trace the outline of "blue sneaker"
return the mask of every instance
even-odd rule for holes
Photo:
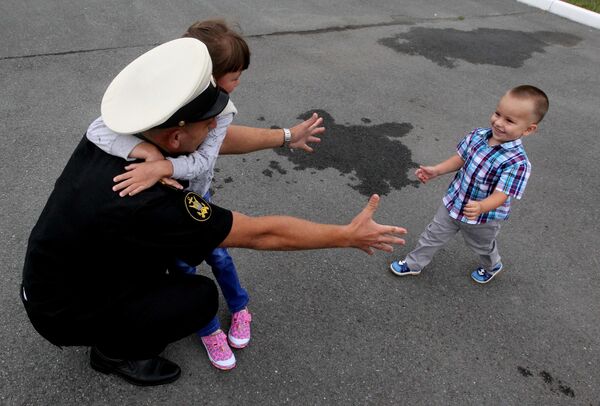
[[[421,271],[413,271],[407,266],[405,261],[401,260],[397,261],[395,261],[390,264],[390,268],[393,273],[398,276],[412,275],[416,275],[420,274]]]
[[[479,267],[471,273],[471,276],[474,281],[478,283],[483,284],[487,283],[493,279],[501,270],[502,272],[503,266],[500,262],[491,272],[487,272],[483,267]]]

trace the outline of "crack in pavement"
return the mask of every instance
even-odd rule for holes
[[[441,21],[451,21],[455,20],[460,21],[476,18],[493,18],[536,13],[538,11],[531,11],[527,12],[517,12],[501,14],[479,15],[466,17],[462,16],[452,17],[418,18],[414,18],[407,16],[392,16],[393,21],[365,24],[353,24],[306,30],[281,31],[277,31],[269,33],[245,35],[245,38],[260,38],[276,36],[295,35],[309,35],[356,30],[368,28],[372,28],[392,26],[411,25],[424,22]],[[0,61],[8,60],[34,58],[38,57],[70,55],[106,51],[124,49],[145,48],[150,48],[160,45],[160,43],[150,43],[148,44],[129,45],[119,46],[56,52],[41,53],[26,55],[6,56],[0,57]]]

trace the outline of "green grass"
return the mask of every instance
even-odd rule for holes
[[[600,0],[564,0],[564,1],[592,11],[600,13]]]

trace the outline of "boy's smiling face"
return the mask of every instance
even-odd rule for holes
[[[534,110],[535,106],[533,100],[529,98],[520,98],[507,93],[501,98],[495,111],[490,118],[490,122],[492,130],[492,136],[490,140],[490,145],[495,145],[516,140],[520,138],[531,134],[536,131],[537,127],[535,120]]]

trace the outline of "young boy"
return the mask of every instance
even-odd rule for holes
[[[496,240],[502,221],[508,219],[512,198],[521,199],[530,173],[531,167],[520,138],[533,134],[547,111],[549,103],[545,92],[533,86],[523,85],[509,90],[500,100],[490,119],[491,128],[477,128],[461,140],[457,148],[458,154],[434,166],[421,166],[416,172],[417,178],[423,183],[450,172],[458,171],[443,198],[443,202],[432,221],[420,237],[416,248],[402,260],[392,262],[390,266],[392,272],[398,276],[417,275],[431,261],[434,254],[458,232],[462,231],[465,242],[480,258],[480,266],[471,273],[472,280],[479,283],[486,283],[492,280],[503,268]]]

